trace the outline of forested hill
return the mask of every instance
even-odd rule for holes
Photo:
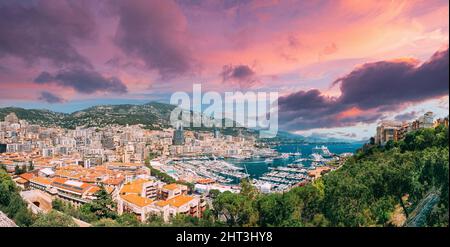
[[[43,109],[26,109],[14,107],[10,107],[0,108],[0,121],[2,121],[6,115],[13,112],[21,119],[25,120],[32,124],[36,124],[47,127],[53,126],[57,126],[70,129],[74,129],[79,126],[92,127],[102,127],[110,125],[135,125],[139,124],[148,129],[158,129],[170,127],[170,115],[172,111],[176,106],[168,104],[156,102],[150,102],[150,103],[138,105],[131,104],[111,105],[101,105],[95,106],[69,114],[55,112]],[[222,129],[224,134],[236,135],[239,133],[246,135],[253,135],[257,132],[247,128],[237,127],[231,127]],[[202,114],[195,114],[194,120],[198,122]],[[200,128],[200,130],[211,130],[214,128]],[[239,126],[235,121],[235,126]]]
[[[26,209],[26,205],[20,197],[18,190],[9,176],[0,167],[0,210],[4,212],[20,226],[70,226],[74,224],[70,216],[82,219],[96,226],[270,226],[442,226],[448,226],[449,214],[449,162],[448,127],[439,126],[435,129],[425,129],[410,133],[403,141],[389,143],[385,146],[366,145],[354,156],[346,161],[342,167],[305,186],[295,188],[286,193],[261,194],[245,180],[242,183],[242,191],[238,194],[227,192],[210,191],[210,195],[213,199],[212,207],[206,210],[202,219],[178,215],[169,223],[164,223],[162,219],[156,216],[143,223],[138,221],[133,215],[127,214],[119,216],[108,208],[114,208],[113,201],[106,191],[99,192],[99,199],[78,209],[55,202],[53,208],[63,213],[34,216]]]
[[[449,163],[448,127],[439,126],[435,129],[424,129],[409,133],[404,141],[390,142],[384,147],[367,145],[351,158],[339,169],[328,174],[312,183],[302,187],[295,188],[284,194],[259,195],[250,186],[245,186],[240,194],[223,193],[218,194],[213,204],[215,215],[219,218],[225,218],[228,225],[251,226],[402,226],[418,211],[423,219],[420,226],[448,226],[449,206],[448,208]],[[432,203],[426,197],[432,193],[439,198]],[[421,210],[425,203],[430,210]]]
[[[78,126],[101,127],[112,124],[125,125],[141,124],[149,128],[155,128],[166,127],[169,125],[170,113],[176,107],[172,105],[154,102],[146,104],[138,105],[125,104],[121,105],[101,105],[92,107],[69,114],[54,112],[48,110],[28,109],[18,108],[14,107],[0,108],[0,119],[3,119],[8,113],[15,112],[19,119],[23,119],[33,124],[38,124],[44,126],[58,126],[72,129]]]

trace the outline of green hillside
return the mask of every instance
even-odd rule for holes
[[[6,115],[13,112],[21,119],[25,120],[32,124],[36,124],[47,127],[52,126],[59,126],[64,128],[73,129],[78,126],[93,127],[103,127],[109,125],[135,125],[139,124],[148,129],[160,129],[170,127],[170,115],[175,106],[173,105],[155,102],[139,105],[130,104],[114,105],[101,105],[92,107],[69,114],[54,112],[48,110],[32,109],[27,109],[12,107],[0,108],[0,120],[3,120]],[[248,135],[253,135],[257,132],[241,127],[235,127],[231,128],[226,128],[221,130],[223,134],[235,135],[239,134]],[[202,128],[186,128],[187,130],[192,129],[210,131],[213,129],[211,128],[200,127]]]

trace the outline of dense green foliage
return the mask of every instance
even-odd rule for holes
[[[302,187],[297,187],[286,193],[280,194],[259,195],[249,191],[246,185],[240,194],[234,194],[227,192],[214,195],[213,207],[215,219],[225,222],[228,226],[386,226],[393,225],[392,219],[395,209],[400,206],[403,210],[403,214],[407,216],[424,196],[428,191],[438,191],[440,195],[440,201],[434,207],[432,213],[427,218],[427,224],[431,226],[439,226],[448,225],[448,170],[449,166],[448,129],[441,126],[435,129],[425,129],[409,133],[405,139],[399,142],[391,142],[384,146],[367,145],[351,158],[339,169],[314,182]]]
[[[176,180],[167,174],[159,170],[152,167],[153,166],[148,165],[149,168],[151,172],[152,176],[154,176],[160,180],[166,183],[175,183],[176,181]]]
[[[286,193],[260,194],[246,180],[242,180],[242,191],[237,194],[213,191],[209,194],[212,199],[212,209],[207,209],[202,219],[185,216],[177,216],[168,223],[164,223],[160,216],[151,216],[146,223],[139,222],[134,215],[128,213],[118,216],[115,212],[115,204],[103,188],[98,194],[98,199],[79,208],[74,208],[58,200],[53,203],[53,208],[66,214],[39,215],[35,223],[12,180],[4,171],[0,171],[0,209],[19,224],[25,226],[64,225],[68,226],[72,224],[67,215],[89,222],[96,226],[274,226],[383,226],[400,225],[392,219],[399,214],[408,216],[430,192],[439,194],[438,202],[432,205],[431,213],[426,216],[425,226],[448,226],[449,214],[449,161],[448,128],[440,126],[435,129],[424,129],[409,133],[404,140],[397,142],[390,142],[383,146],[368,144],[346,161],[342,167],[307,185],[295,188]],[[150,167],[154,175],[171,182],[164,174]]]
[[[85,204],[78,208],[75,207],[68,203],[57,199],[52,202],[53,209],[59,212],[87,222],[97,227],[117,227],[122,226],[129,227],[162,226],[210,226],[208,219],[209,219],[208,213],[206,213],[205,219],[200,219],[187,216],[180,216],[174,217],[171,222],[165,223],[160,216],[151,216],[147,222],[140,222],[136,216],[136,215],[129,213],[125,213],[121,215],[118,215],[116,209],[117,205],[112,199],[111,195],[109,195],[103,187],[96,195],[97,199]]]
[[[151,166],[147,160],[146,162],[147,166],[150,170],[152,175],[153,176],[166,183],[176,183],[185,185],[191,190],[193,190],[194,186],[192,183],[178,181],[169,175]]]
[[[28,226],[32,225],[35,219],[32,214],[27,208],[27,204],[21,197],[19,193],[19,189],[4,169],[0,169],[0,211],[4,212],[8,217],[14,220],[17,225],[22,226]]]
[[[59,125],[63,123],[66,114],[62,113],[58,113],[46,110],[30,109],[26,109],[15,107],[8,107],[4,108],[0,108],[0,119],[3,120],[8,113],[14,112],[20,120],[21,119],[26,120],[33,124],[37,124],[42,126],[46,126]]]
[[[104,127],[110,125],[141,125],[147,129],[159,130],[163,128],[171,127],[170,120],[171,111],[177,106],[169,104],[154,102],[143,104],[99,105],[68,114],[64,113],[53,112],[48,110],[28,109],[13,107],[0,108],[0,119],[3,120],[6,115],[13,112],[17,115],[19,119],[25,120],[32,124],[36,124],[47,127],[52,126],[57,126],[69,129],[74,129],[79,126],[94,127]],[[225,134],[229,134],[235,136],[240,133],[246,135],[254,135],[256,132],[250,129],[234,127],[220,129]],[[185,130],[194,129],[200,131],[211,131],[213,128],[199,127],[192,127]],[[233,123],[237,126],[236,122]]]
[[[33,227],[77,227],[77,225],[74,221],[71,216],[62,213],[54,210],[53,210],[48,213],[44,214],[41,214],[37,219],[32,226]]]
[[[117,220],[118,216],[116,212],[116,204],[113,200],[110,194],[102,187],[96,194],[97,198],[91,202],[85,204],[78,208],[75,207],[70,204],[63,201],[57,199],[52,202],[52,207],[53,209],[64,213],[78,219],[94,224],[98,221],[107,219],[112,221]]]

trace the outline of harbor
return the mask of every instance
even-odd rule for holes
[[[342,157],[352,155],[357,146],[340,147],[332,146],[333,152],[325,145],[297,145],[289,148],[283,147],[279,147],[271,149],[264,149],[264,151],[253,157],[248,157],[243,155],[237,156],[237,155],[225,157],[208,156],[188,157],[174,157],[167,159],[152,162],[152,166],[166,173],[170,176],[177,180],[184,181],[195,184],[195,183],[207,181],[225,186],[238,186],[241,180],[245,178],[249,178],[253,185],[263,192],[281,192],[286,191],[296,186],[302,185],[309,182],[322,173],[330,162],[338,161]]]

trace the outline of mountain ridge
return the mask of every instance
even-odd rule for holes
[[[28,121],[31,124],[37,124],[46,127],[58,126],[69,129],[74,129],[79,126],[90,127],[104,127],[110,125],[142,125],[145,129],[158,130],[165,128],[171,127],[170,120],[171,111],[177,106],[159,102],[149,102],[144,104],[122,104],[114,105],[110,104],[93,106],[77,111],[70,113],[55,112],[47,109],[27,109],[16,107],[8,107],[0,108],[0,120],[3,120],[6,115],[13,112],[21,119]],[[222,129],[223,134],[236,135],[240,133],[247,135],[255,135],[257,131],[241,127],[236,124],[235,127]],[[208,131],[212,131],[213,128],[200,127],[196,129]],[[194,121],[198,119],[199,115],[194,115]],[[192,128],[184,128],[188,130]]]
[[[3,120],[6,115],[13,112],[21,119],[28,121],[31,124],[36,124],[47,127],[57,126],[69,129],[74,129],[78,126],[93,127],[103,127],[109,125],[142,125],[147,129],[159,129],[166,128],[171,126],[169,121],[171,111],[177,106],[154,101],[142,104],[109,104],[93,106],[70,113],[65,113],[53,111],[46,109],[28,109],[17,107],[0,107],[0,120]],[[291,139],[313,142],[353,142],[349,140],[334,138],[321,138],[313,137],[311,138],[281,130],[278,130],[277,139]],[[244,134],[255,134],[257,130],[253,130],[241,127],[227,128],[223,129],[224,134],[228,134],[235,135],[244,131]],[[212,128],[199,128],[202,130],[212,130]]]

